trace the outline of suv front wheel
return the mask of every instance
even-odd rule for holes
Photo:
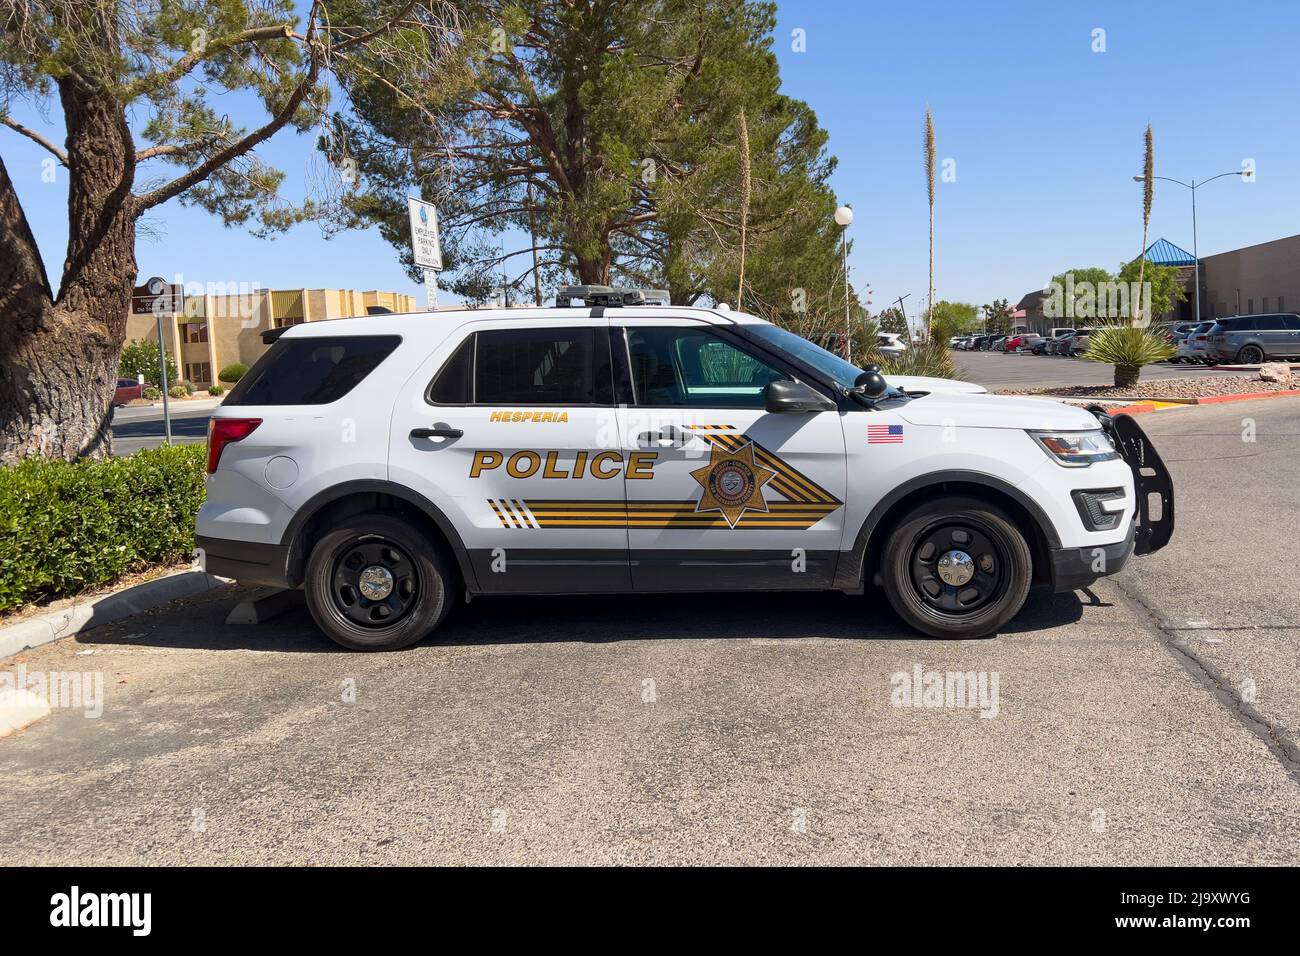
[[[888,538],[881,559],[882,586],[894,610],[911,626],[931,636],[956,639],[978,638],[994,633],[1021,610],[1031,585],[1032,559],[1025,537],[1009,517],[988,502],[966,497],[944,497],[925,503],[904,517]]]
[[[325,534],[313,547],[306,569],[304,585],[308,607],[318,626],[334,641],[349,649],[371,651],[395,650],[418,642],[442,623],[450,609],[453,579],[450,567],[437,545],[418,527],[385,513],[370,513],[348,518]]]

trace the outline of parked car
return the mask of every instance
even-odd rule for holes
[[[1053,339],[1045,336],[1039,336],[1033,343],[1031,349],[1032,354],[1037,355],[1042,355],[1047,354],[1047,350]]]
[[[861,593],[876,580],[899,617],[922,633],[951,640],[994,635],[1020,611],[1035,581],[1063,592],[1080,588],[1167,544],[1173,531],[1174,484],[1136,418],[1095,413],[1053,401],[936,391],[914,397],[783,328],[737,311],[679,307],[624,307],[604,297],[599,306],[444,312],[434,324],[419,313],[310,322],[262,332],[267,349],[209,421],[206,496],[195,523],[201,566],[249,585],[304,589],[307,607],[322,633],[350,650],[396,650],[433,634],[462,595],[571,594],[577,610],[589,594],[797,590]],[[339,442],[329,427],[304,427],[314,422],[369,420],[353,442]],[[796,549],[806,549],[808,562],[774,561]],[[608,441],[611,419],[629,443]]]
[[[994,351],[1005,351],[1005,344],[1007,336],[1003,335],[992,338],[989,344],[989,350]]]
[[[1237,316],[1219,319],[1207,334],[1207,356],[1212,362],[1257,365],[1269,360],[1300,357],[1300,314],[1282,313]]]
[[[1066,330],[1062,330],[1050,340],[1046,350],[1047,354],[1052,355],[1062,355],[1066,354],[1065,348],[1069,340],[1075,333],[1076,329],[1070,329]]]
[[[1004,347],[1006,352],[1015,352],[1031,350],[1035,342],[1043,338],[1036,333],[1027,332],[1010,336],[1006,341]]]
[[[881,332],[878,336],[878,351],[883,355],[895,357],[901,356],[908,347],[907,341],[899,333]]]
[[[134,400],[142,398],[144,385],[134,379],[126,378],[118,378],[112,403],[113,407],[125,406]]]
[[[1206,321],[1192,326],[1177,339],[1176,345],[1177,351],[1172,361],[1177,362],[1185,362],[1195,364],[1208,363],[1208,332],[1216,324],[1212,321]]]
[[[968,347],[969,350],[976,351],[986,350],[989,336],[985,335],[980,335],[972,338],[971,342]]]
[[[1160,334],[1171,344],[1176,346],[1193,330],[1202,323],[1192,322],[1182,322],[1159,327],[1156,331]]]
[[[1071,336],[1065,347],[1065,354],[1070,356],[1081,355],[1088,350],[1088,337],[1097,329],[1079,329]]]

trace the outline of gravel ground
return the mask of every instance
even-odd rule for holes
[[[1193,378],[1171,379],[1143,382],[1131,387],[1118,388],[1111,385],[1050,386],[1024,389],[1011,388],[998,390],[995,394],[1041,394],[1065,397],[1128,398],[1189,398],[1278,391],[1296,388],[1296,384],[1288,385],[1263,381],[1254,376],[1243,375],[1209,378]]]

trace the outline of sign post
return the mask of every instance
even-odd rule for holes
[[[156,320],[160,359],[160,375],[165,441],[168,446],[172,443],[172,434],[168,392],[169,388],[166,365],[167,351],[163,327],[163,315],[165,311],[173,316],[184,308],[183,287],[179,284],[169,284],[159,277],[152,277],[143,286],[133,289],[132,311],[137,314],[153,314]]]
[[[422,268],[424,272],[429,311],[435,311],[437,303],[437,272],[443,268],[435,205],[408,196],[408,205],[413,259],[416,266]]]

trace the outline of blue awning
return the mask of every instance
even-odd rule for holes
[[[1195,257],[1190,253],[1165,239],[1161,238],[1152,243],[1147,249],[1144,254],[1147,261],[1160,265],[1175,266],[1195,265],[1196,261]]]

